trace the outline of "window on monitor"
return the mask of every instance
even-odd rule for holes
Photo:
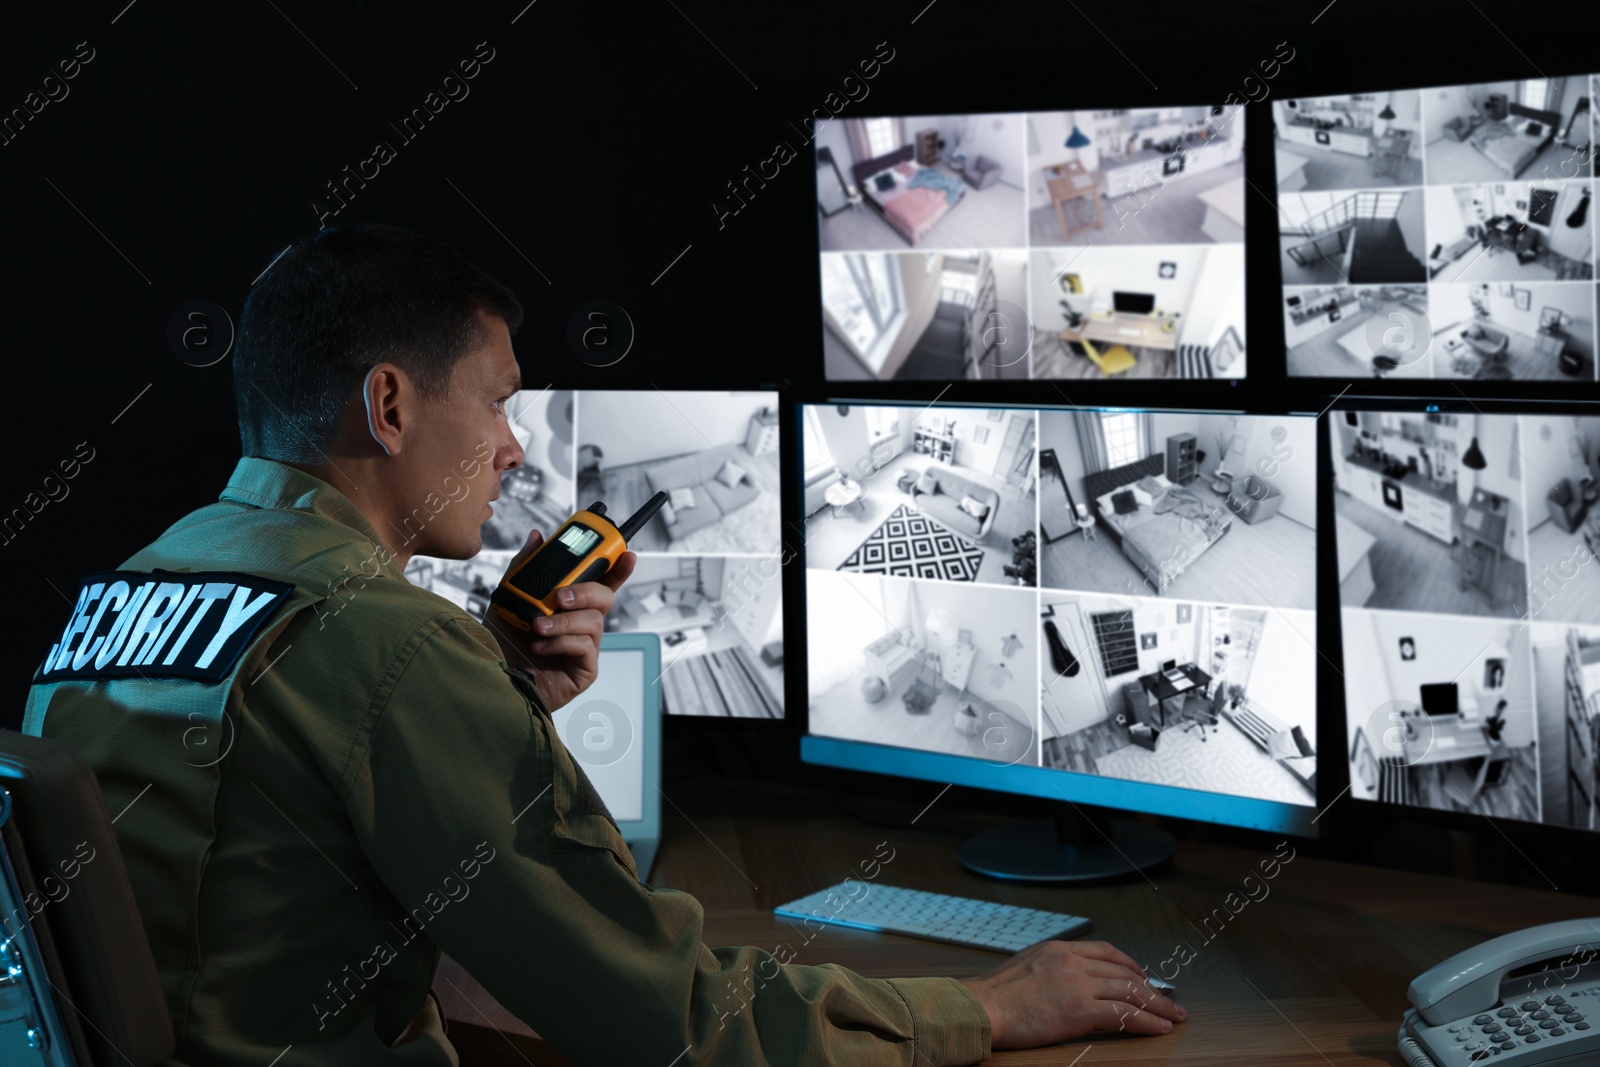
[[[1108,469],[1134,462],[1142,458],[1142,453],[1137,415],[1130,413],[1101,413],[1099,417],[1102,436],[1106,446]]]
[[[899,422],[899,411],[892,407],[866,407],[865,412],[870,444],[898,434]],[[807,407],[808,414],[816,409]]]
[[[869,150],[872,157],[878,157],[893,151],[897,146],[894,127],[896,119],[888,118],[872,118],[865,121]]]
[[[807,405],[803,409],[803,455],[806,463],[805,475],[808,480],[834,468],[835,464],[826,443],[819,421],[819,408]]]
[[[866,353],[893,327],[900,308],[898,268],[888,254],[839,254],[823,256],[821,267],[823,303],[826,313],[860,353]]]

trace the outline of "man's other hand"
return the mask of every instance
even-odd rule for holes
[[[1060,1043],[1097,1031],[1162,1034],[1187,1017],[1187,1011],[1147,984],[1145,971],[1131,958],[1105,942],[1045,941],[1023,950],[993,971],[963,981],[984,1006],[991,1020],[991,1048],[1020,1049]]]
[[[531,669],[545,703],[552,712],[588,689],[597,676],[599,647],[606,612],[614,605],[615,593],[633,572],[637,557],[633,551],[624,552],[600,580],[575,584],[558,590],[555,597],[561,609],[553,615],[536,620],[532,632],[524,632],[509,625],[491,609],[484,618],[511,666]],[[543,544],[542,534],[536,529],[508,566],[506,574],[514,570]]]

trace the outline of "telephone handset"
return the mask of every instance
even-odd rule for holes
[[[1407,993],[1414,1007],[1405,1013],[1399,1035],[1400,1050],[1409,1067],[1450,1067],[1494,1061],[1508,1066],[1600,1064],[1600,917],[1552,923],[1497,937],[1442,962],[1413,980]]]

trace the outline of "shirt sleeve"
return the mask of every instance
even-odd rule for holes
[[[991,1026],[981,1003],[963,984],[951,978],[869,979],[836,965],[801,965],[757,947],[709,948],[702,943],[703,909],[691,895],[640,883],[628,848],[582,768],[569,756],[531,679],[504,666],[488,633],[468,620],[441,616],[388,674],[348,801],[356,833],[381,879],[406,910],[425,906],[433,916],[426,933],[506,1006],[577,1065],[631,1063],[745,1065],[836,1064],[848,1067],[958,1067],[988,1058]]]

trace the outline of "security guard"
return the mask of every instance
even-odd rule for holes
[[[702,908],[687,894],[643,885],[613,820],[552,727],[550,714],[594,681],[603,616],[635,562],[628,552],[603,580],[569,588],[564,608],[530,636],[493,631],[402,575],[410,556],[473,557],[503,473],[524,458],[503,410],[522,380],[509,338],[523,314],[512,293],[441,244],[389,226],[330,228],[286,251],[253,289],[242,316],[233,370],[245,453],[218,502],[187,515],[116,569],[84,577],[61,635],[37,669],[23,729],[72,745],[90,758],[106,795],[179,1039],[175,1064],[456,1065],[429,984],[443,950],[576,1064],[973,1064],[995,1048],[1053,1043],[1097,1029],[1162,1033],[1183,1016],[1123,953],[1101,942],[1038,945],[979,978],[867,979],[833,965],[801,966],[752,947],[711,949],[701,944]]]

